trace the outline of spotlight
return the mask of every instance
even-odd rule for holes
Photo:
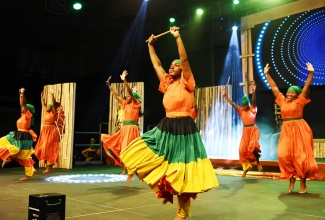
[[[172,17],[169,19],[170,23],[174,23],[175,22],[175,18]]]
[[[200,8],[196,10],[196,14],[198,15],[202,15],[203,14],[203,10]]]
[[[233,31],[237,31],[238,27],[237,26],[233,26],[232,29]]]
[[[72,6],[74,10],[81,10],[83,6],[82,3],[78,2],[74,2]]]
[[[236,5],[239,4],[239,0],[235,0],[232,2]]]

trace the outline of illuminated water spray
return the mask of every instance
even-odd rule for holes
[[[241,119],[237,112],[221,95],[221,88],[225,86],[228,95],[237,105],[241,106],[241,99],[243,95],[243,87],[239,85],[243,81],[238,39],[236,31],[233,31],[229,45],[229,48],[225,60],[222,74],[219,80],[219,85],[216,89],[212,108],[204,130],[205,135],[203,137],[203,141],[207,151],[209,158],[238,159],[239,155],[238,150],[242,132],[242,124]]]

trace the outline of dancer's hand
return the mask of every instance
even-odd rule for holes
[[[256,88],[256,86],[255,82],[253,82],[250,87],[253,92],[255,92]]]
[[[307,65],[306,69],[310,72],[314,72],[314,69],[311,63],[307,62],[307,64],[305,65]]]
[[[149,38],[148,44],[153,45],[156,40],[155,35],[152,34]]]
[[[223,88],[222,86],[221,91],[222,96],[225,96],[226,94],[226,90],[224,86]]]
[[[170,31],[173,36],[175,39],[179,37],[180,37],[179,28],[180,27],[172,26],[174,27],[170,27]]]
[[[123,82],[126,78],[126,76],[128,73],[125,69],[120,76],[120,77]]]
[[[267,75],[269,74],[269,70],[270,68],[268,62],[264,68],[264,74]]]
[[[110,84],[110,81],[112,76],[111,76],[107,79],[106,84],[109,88]]]
[[[23,94],[25,90],[26,89],[23,88],[19,89],[19,94]]]

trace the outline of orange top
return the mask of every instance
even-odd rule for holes
[[[124,100],[122,104],[123,114],[124,118],[124,121],[131,120],[137,122],[138,122],[140,109],[142,104],[138,100],[136,103],[132,102],[128,104],[125,100]]]
[[[291,101],[290,102],[286,100],[285,96],[281,93],[276,99],[275,102],[279,105],[281,109],[281,113],[282,119],[293,118],[302,118],[303,116],[303,110],[305,105],[311,101],[309,98],[306,98],[302,95],[300,95],[295,99]]]
[[[238,106],[237,112],[238,110],[238,113],[241,117],[243,125],[250,125],[255,124],[256,115],[257,111],[257,108],[255,107],[249,107],[251,108],[247,111],[244,111],[243,108],[239,107]]]
[[[193,94],[195,86],[195,82],[192,74],[187,82],[182,75],[180,80],[176,81],[169,75],[165,74],[161,79],[159,87],[159,91],[164,92],[163,104],[166,112],[166,116],[169,117],[187,116],[191,116],[191,111],[193,103]]]
[[[54,120],[55,122],[56,116],[58,114],[56,114],[51,111],[49,112],[45,112],[44,120],[44,124],[48,124],[46,125],[53,124],[54,126]]]
[[[26,110],[26,112],[22,112],[21,115],[21,116],[17,121],[17,127],[18,129],[27,130],[30,128],[31,124],[31,120],[33,115],[32,114],[29,110]]]

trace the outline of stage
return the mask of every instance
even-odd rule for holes
[[[171,220],[175,215],[177,204],[162,204],[162,200],[157,200],[152,190],[146,184],[141,182],[136,177],[131,183],[125,183],[126,175],[120,175],[121,167],[102,165],[95,165],[88,164],[81,166],[75,166],[72,170],[56,169],[46,175],[42,173],[43,168],[38,168],[36,174],[28,181],[18,181],[24,174],[22,167],[8,167],[0,170],[0,190],[1,194],[0,205],[0,213],[1,219],[8,220],[28,219],[29,201],[29,195],[46,195],[50,193],[66,195],[65,214],[66,219],[86,220],[91,219],[116,219],[120,220],[139,219],[162,219]],[[307,194],[298,194],[299,180],[293,193],[287,193],[288,183],[277,180],[277,172],[258,172],[252,171],[247,175],[246,179],[242,179],[240,170],[233,169],[217,168],[216,173],[220,186],[205,193],[199,194],[197,199],[191,201],[192,207],[192,219],[210,220],[215,219],[264,219],[325,219],[324,198],[325,198],[324,181],[307,181],[308,189]]]

